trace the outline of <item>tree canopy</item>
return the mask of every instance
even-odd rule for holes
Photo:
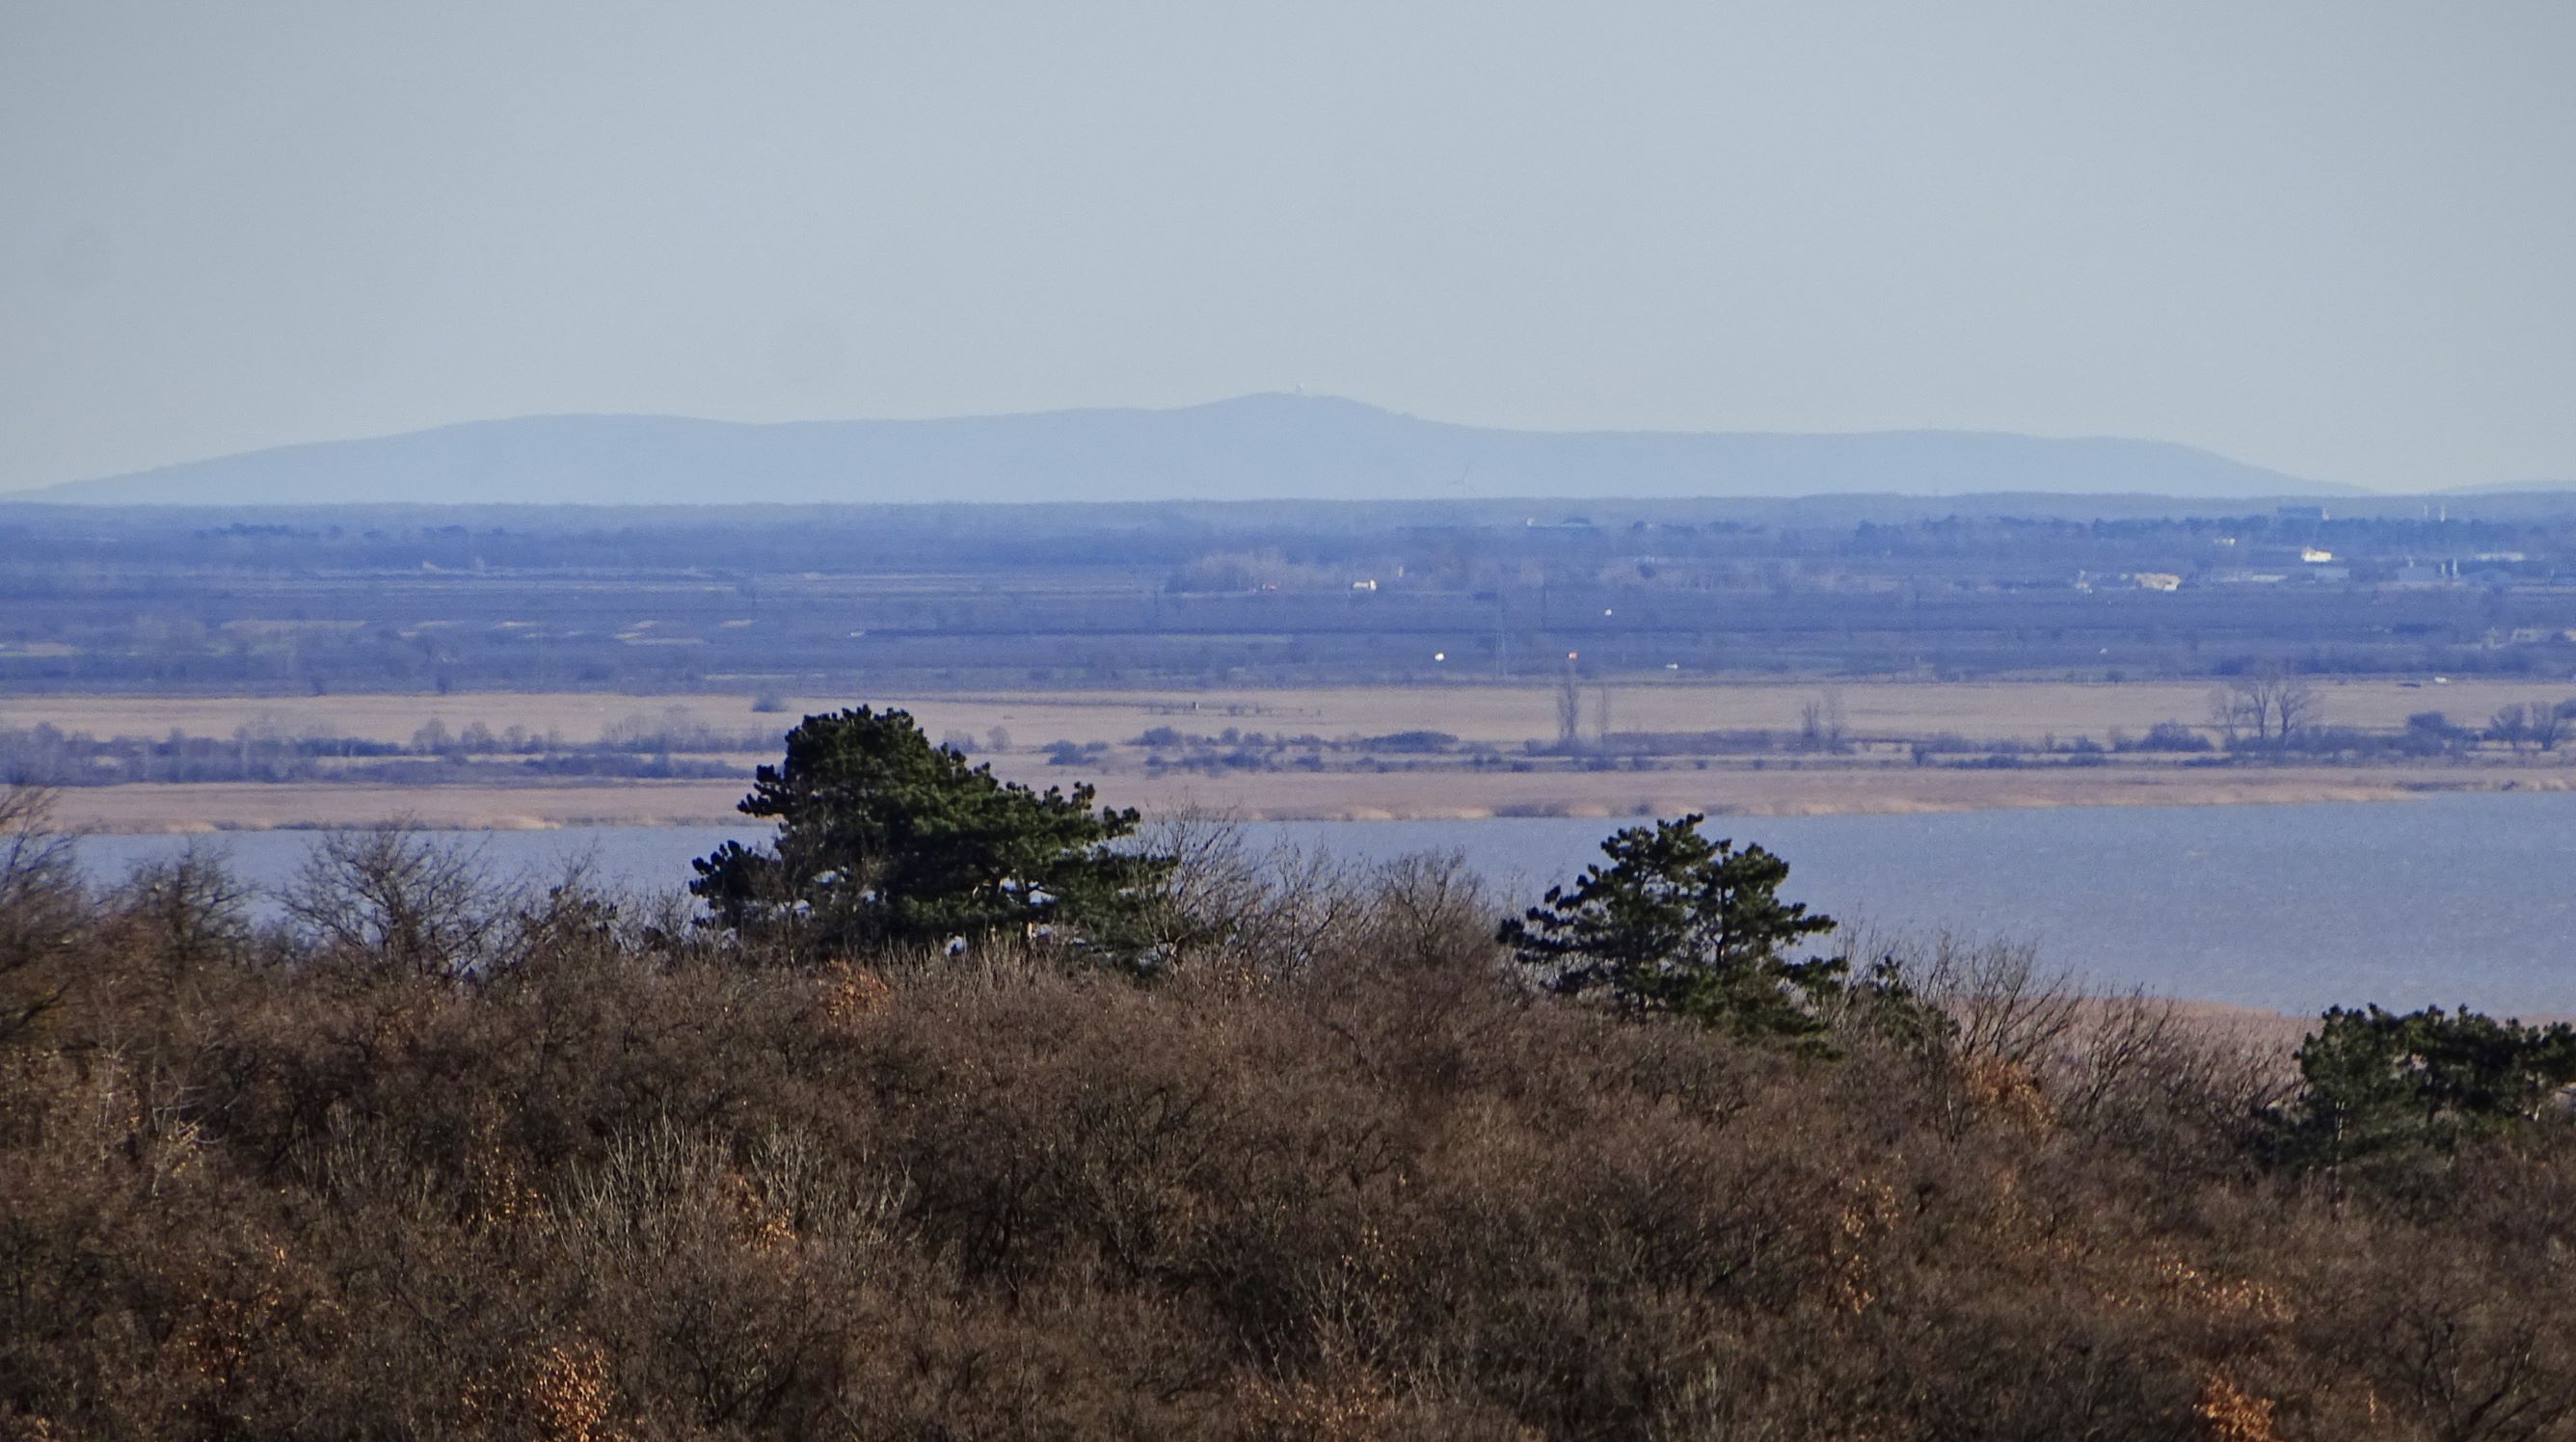
[[[1694,814],[1619,831],[1602,842],[1607,864],[1593,863],[1571,889],[1554,887],[1520,919],[1505,921],[1500,935],[1523,964],[1542,969],[1548,989],[1566,996],[1600,992],[1628,1010],[1675,1013],[1757,1034],[1807,1035],[1820,1027],[1807,1003],[1838,985],[1848,966],[1839,959],[1797,959],[1789,951],[1801,938],[1830,932],[1836,923],[1777,896],[1789,868],[1785,861],[1755,844],[1737,850],[1730,839],[1711,840],[1698,830],[1704,816]]]
[[[2400,1015],[2372,1006],[2362,1009],[2330,1008],[2296,1054],[2304,1100],[2293,1139],[2302,1156],[2329,1165],[2417,1146],[2443,1148],[2542,1116],[2551,1101],[2576,1082],[2576,1030],[2563,1022],[2537,1027],[2463,1010],[2447,1014],[2439,1007]]]
[[[1139,825],[1137,811],[1096,808],[1090,784],[1039,791],[997,778],[953,749],[933,745],[906,711],[862,708],[805,718],[787,737],[783,764],[761,767],[739,811],[780,822],[773,845],[756,850],[731,841],[697,862],[692,892],[707,902],[719,923],[735,930],[795,938],[824,949],[938,944],[1048,928],[1098,937],[1115,931],[1139,898],[1169,875],[1170,859],[1112,847]]]

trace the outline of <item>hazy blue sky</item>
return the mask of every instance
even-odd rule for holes
[[[231,4],[10,0],[0,6],[0,488],[265,445],[531,412],[645,411],[746,419],[925,415],[1112,404],[1168,405],[1299,384],[1441,419],[1525,426],[1836,430],[1928,426],[2163,437],[2307,475],[2397,486],[2576,474],[2576,3],[1939,3],[1229,3]]]

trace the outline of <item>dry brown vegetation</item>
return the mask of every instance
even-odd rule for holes
[[[2202,719],[2210,697],[2206,683],[1870,682],[1836,687],[1832,699],[1857,751],[1657,758],[1644,770],[1631,758],[1523,758],[1523,747],[1556,734],[1549,687],[1460,684],[1168,693],[1084,691],[974,694],[901,700],[934,736],[960,735],[1004,775],[1042,785],[1066,775],[1043,751],[1057,741],[1084,747],[1083,774],[1118,777],[1121,793],[1152,812],[1213,807],[1260,819],[1460,818],[1557,815],[1889,813],[2028,806],[2386,801],[2439,790],[2565,789],[2576,782],[2576,750],[2410,759],[2272,760],[2245,766],[2174,764],[2194,759],[2128,751],[2108,764],[2000,769],[1909,764],[1901,738],[1952,735],[2012,744],[2143,734],[2160,721]],[[149,831],[372,824],[396,818],[475,829],[570,825],[730,824],[738,780],[531,780],[403,784],[337,777],[283,782],[190,781],[78,788],[63,800],[67,820],[102,830]],[[554,732],[580,744],[641,719],[747,735],[828,704],[820,698],[771,698],[780,710],[754,711],[751,697],[489,692],[268,698],[25,697],[0,707],[0,724],[49,724],[94,735],[317,734],[399,743],[428,725]],[[1618,727],[1657,733],[1768,731],[1793,744],[1801,712],[1820,694],[1812,684],[1670,682],[1619,685],[1614,695]],[[1130,743],[1157,726],[1206,737],[1232,729],[1329,742],[1434,730],[1458,739],[1458,753],[1432,756],[1336,751],[1319,769],[1199,767]],[[2475,682],[2411,688],[2391,680],[2318,684],[2317,704],[2334,724],[2388,730],[2427,708],[2474,720],[2536,694],[2528,682]]]
[[[2013,807],[2237,804],[2390,801],[2455,790],[2563,790],[2576,785],[2576,768],[2413,766],[2194,768],[2168,766],[2006,771],[1858,767],[1821,762],[1753,771],[1555,772],[1387,771],[1121,775],[1119,795],[1154,815],[1218,809],[1250,819],[1378,820],[1558,816],[1895,814]],[[60,810],[66,822],[111,833],[372,825],[403,818],[436,827],[484,830],[596,825],[736,825],[743,781],[627,781],[604,783],[386,786],[343,783],[180,783],[78,788],[63,795]],[[1064,773],[1022,757],[997,761],[996,772],[1038,786],[1062,781]]]
[[[1148,725],[1168,723],[1205,731],[1224,726],[1342,736],[1437,728],[1467,740],[1511,744],[1554,736],[1554,688],[1548,681],[1507,685],[1463,680],[1444,684],[1150,690],[1093,690],[896,694],[867,698],[909,709],[934,736],[952,728],[979,735],[1001,725],[1025,748],[1056,740],[1123,742]],[[692,720],[732,732],[769,720],[748,695],[630,695],[593,692],[463,692],[268,697],[25,695],[0,703],[0,719],[19,726],[46,723],[96,734],[230,734],[238,726],[272,723],[291,729],[401,742],[432,718],[456,729],[479,721],[497,731],[516,725],[587,742],[625,718],[680,709]],[[2196,724],[2205,718],[2212,683],[2205,679],[2168,681],[1845,681],[1836,686],[1854,732],[1917,736],[1944,732],[2018,738],[2144,730],[2164,719]],[[1684,731],[1796,727],[1801,706],[1818,694],[1815,681],[1622,681],[1615,690],[1618,727],[1637,730]],[[2527,680],[2465,679],[2445,686],[2414,686],[2383,679],[2319,680],[2317,688],[2326,716],[2337,724],[2395,728],[2412,712],[2438,708],[2475,722],[2501,706],[2556,692]],[[785,717],[835,708],[847,697],[780,697]]]
[[[1450,863],[1248,869],[1217,838],[1189,837],[1184,902],[1220,936],[1138,977],[1040,951],[788,962],[721,943],[669,910],[564,885],[523,889],[362,838],[328,854],[297,891],[298,932],[252,928],[220,872],[191,859],[85,898],[30,814],[17,817],[0,919],[0,1436],[173,1438],[1476,1437],[2540,1439],[2576,1430],[2576,1320],[2552,1304],[2575,1270],[2576,1138],[2547,1125],[2467,1148],[2396,1190],[2364,1191],[2269,1165],[2261,1109],[2280,1095],[2277,1058],[2234,1050],[2150,1003],[2081,1004],[1994,949],[1929,945],[1901,958],[1957,1026],[1912,1037],[1848,1015],[1826,1060],[1535,998],[1497,966],[1488,900]]]

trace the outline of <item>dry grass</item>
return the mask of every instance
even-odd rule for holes
[[[2266,804],[2398,800],[2438,791],[2476,789],[2568,790],[2576,776],[2562,770],[2536,776],[2509,768],[2403,767],[2200,769],[2154,766],[1973,771],[1809,764],[1797,769],[1627,773],[1433,771],[1144,775],[1050,768],[1030,758],[1014,758],[996,769],[1043,785],[1080,777],[1098,779],[1109,799],[1157,814],[1209,809],[1261,820],[1477,819],[1500,816],[1622,817],[1700,812],[1741,815],[1891,814],[2053,806]],[[423,786],[310,783],[192,783],[73,788],[57,807],[66,823],[94,830],[136,832],[354,825],[401,819],[439,827],[504,830],[579,825],[707,825],[732,823],[745,781],[633,781],[613,783]]]
[[[679,709],[694,719],[728,730],[788,724],[796,714],[867,702],[907,707],[929,731],[1007,729],[1021,748],[1058,740],[1119,742],[1154,724],[1214,732],[1223,727],[1340,737],[1417,729],[1446,730],[1466,740],[1510,744],[1554,735],[1553,693],[1547,685],[1456,684],[1282,689],[1003,692],[938,695],[802,696],[788,699],[785,715],[757,715],[748,695],[651,696],[593,693],[402,693],[297,697],[30,696],[0,699],[0,723],[46,723],[96,734],[228,734],[244,724],[272,723],[295,730],[400,742],[433,718],[456,730],[478,721],[498,731],[514,725],[588,742],[615,721]],[[1914,737],[1950,731],[1979,738],[2104,737],[2116,726],[2140,733],[2162,719],[2197,724],[2205,717],[2209,684],[2198,681],[2110,683],[1873,681],[1838,685],[1854,734]],[[1624,730],[1796,729],[1800,705],[1816,695],[1816,683],[1673,681],[1614,686],[1614,725]],[[2324,722],[2394,728],[2413,712],[2437,708],[2462,721],[2481,721],[2503,704],[2562,694],[2563,684],[2480,680],[2414,688],[2387,679],[2321,683]]]
[[[1640,772],[1414,770],[1149,775],[1128,740],[1152,726],[1209,734],[1228,728],[1334,739],[1428,728],[1510,748],[1554,731],[1553,696],[1544,686],[1449,685],[1200,692],[1055,692],[864,698],[911,709],[931,734],[1008,732],[1011,748],[993,757],[1000,772],[1038,784],[1094,777],[1118,800],[1158,812],[1199,805],[1266,819],[1472,818],[1498,815],[1619,816],[1697,811],[1754,815],[1925,812],[2007,807],[2393,800],[2427,791],[2571,787],[2576,770],[2560,761],[2195,769],[2148,760],[2091,768],[1972,771],[1890,765],[1886,755]],[[180,784],[78,789],[64,799],[67,818],[96,829],[145,831],[356,824],[395,818],[466,828],[728,823],[740,781],[631,782],[520,785]],[[748,696],[639,696],[591,693],[467,693],[306,697],[26,697],[0,702],[0,724],[48,723],[94,734],[228,734],[243,724],[400,742],[432,719],[450,728],[520,726],[585,743],[619,721],[674,712],[724,731],[785,730],[796,715],[855,703],[862,698],[792,697],[783,713],[754,713]],[[2202,683],[1873,683],[1839,687],[1855,736],[2106,737],[2115,726],[2139,733],[2161,719],[2199,720],[2208,690]],[[1811,684],[1674,682],[1623,686],[1614,690],[1614,725],[1621,730],[1793,730]],[[2414,689],[2377,680],[2322,686],[2328,723],[2394,727],[2413,711],[2440,708],[2463,720],[2550,690],[2530,683],[2476,682]],[[1050,768],[1036,752],[1058,740],[1111,743],[1112,751],[1077,768]]]
[[[731,809],[747,788],[738,781],[635,781],[515,787],[346,785],[326,783],[182,783],[73,788],[55,808],[61,822],[72,827],[109,832],[161,832],[351,826],[401,820],[436,828],[487,830],[530,829],[576,825],[658,825],[721,824],[741,819]]]
[[[1629,772],[1448,772],[1206,775],[1115,778],[1116,795],[1149,810],[1168,811],[1194,805],[1265,819],[1473,819],[1492,816],[1618,817],[1699,812],[1742,815],[1897,814],[2054,806],[2197,805],[2399,800],[2433,791],[2515,785],[2525,789],[2565,789],[2572,778],[2433,767],[2293,767],[2239,770],[2149,766],[1985,771],[1808,763],[1796,769]]]

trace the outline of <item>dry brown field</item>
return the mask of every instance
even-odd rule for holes
[[[1495,816],[1627,817],[1701,811],[1722,815],[1886,814],[2010,807],[2392,801],[2438,791],[2485,789],[2576,790],[2576,768],[2354,766],[2202,769],[2152,765],[1995,771],[1815,764],[1702,772],[1255,772],[1150,776],[1051,768],[1022,756],[1006,759],[997,770],[1040,785],[1094,775],[1106,800],[1159,814],[1198,809],[1256,819],[1470,819]],[[634,781],[395,787],[352,783],[199,783],[70,788],[57,799],[65,823],[106,831],[168,831],[370,824],[398,820],[472,829],[589,825],[719,824],[734,821],[742,781]]]
[[[651,695],[491,692],[369,694],[291,697],[0,696],[0,725],[52,724],[97,735],[158,735],[177,728],[191,734],[226,736],[242,725],[276,725],[287,730],[402,742],[433,718],[455,731],[479,721],[497,732],[515,724],[582,743],[622,720],[674,712],[727,730],[790,725],[797,714],[868,702],[910,708],[929,732],[1008,730],[1015,750],[1058,740],[1120,742],[1155,724],[1211,733],[1225,727],[1339,738],[1415,729],[1441,730],[1471,741],[1511,744],[1554,736],[1554,693],[1548,685],[1447,684],[1291,689],[1072,691],[793,697],[783,715],[756,714],[747,695]],[[2208,683],[2184,681],[2106,683],[1871,681],[1836,684],[1854,735],[1908,737],[1952,732],[1978,739],[2092,736],[2106,742],[2113,727],[2139,733],[2161,720],[2199,725],[2207,715]],[[1816,683],[1693,681],[1619,683],[1611,688],[1614,730],[1795,730],[1801,706],[1823,689]],[[2457,722],[2475,725],[2506,703],[2564,699],[2565,683],[2478,681],[2413,686],[2377,679],[2318,683],[2324,724],[2394,728],[2413,712],[2441,709]]]
[[[1631,771],[1469,769],[1442,762],[1377,771],[1149,773],[1128,741],[1150,726],[1346,738],[1425,728],[1508,748],[1554,734],[1555,697],[1550,687],[1466,684],[1282,690],[991,693],[868,698],[911,709],[930,733],[968,732],[1001,773],[1040,784],[1096,776],[1109,799],[1159,812],[1190,806],[1256,818],[1463,818],[1522,815],[1891,813],[2036,806],[2392,800],[2429,791],[2576,786],[2576,755],[2520,761],[2204,768],[2130,757],[2113,766],[1972,770],[1892,764],[1888,753]],[[397,818],[462,828],[729,822],[742,781],[638,781],[406,786],[348,783],[134,785],[72,789],[60,799],[66,820],[109,831],[364,824]],[[646,696],[588,693],[462,693],[284,697],[0,697],[0,725],[49,724],[99,735],[228,735],[243,725],[401,742],[433,719],[455,732],[478,721],[498,732],[514,725],[584,743],[620,721],[680,715],[725,731],[784,730],[800,714],[855,703],[857,698],[793,697],[784,713],[756,714],[748,695]],[[1952,732],[1980,739],[2094,736],[2204,717],[2209,687],[2202,683],[1870,682],[1836,687],[1855,738],[1905,738]],[[1621,684],[1610,692],[1615,730],[1794,730],[1815,683]],[[2427,708],[2474,722],[2507,702],[2551,698],[2549,687],[2476,681],[2415,688],[2384,680],[2320,685],[2325,722],[2387,728]],[[1113,749],[1074,768],[1050,767],[1038,752],[1055,740],[1109,743]],[[994,753],[986,740],[998,727],[1010,744]]]
[[[322,828],[403,822],[444,829],[488,830],[597,825],[694,825],[741,820],[731,810],[746,788],[740,781],[620,781],[516,786],[464,785],[403,786],[320,783],[157,783],[67,788],[55,796],[54,818],[67,826],[104,832],[190,832],[239,829]]]

